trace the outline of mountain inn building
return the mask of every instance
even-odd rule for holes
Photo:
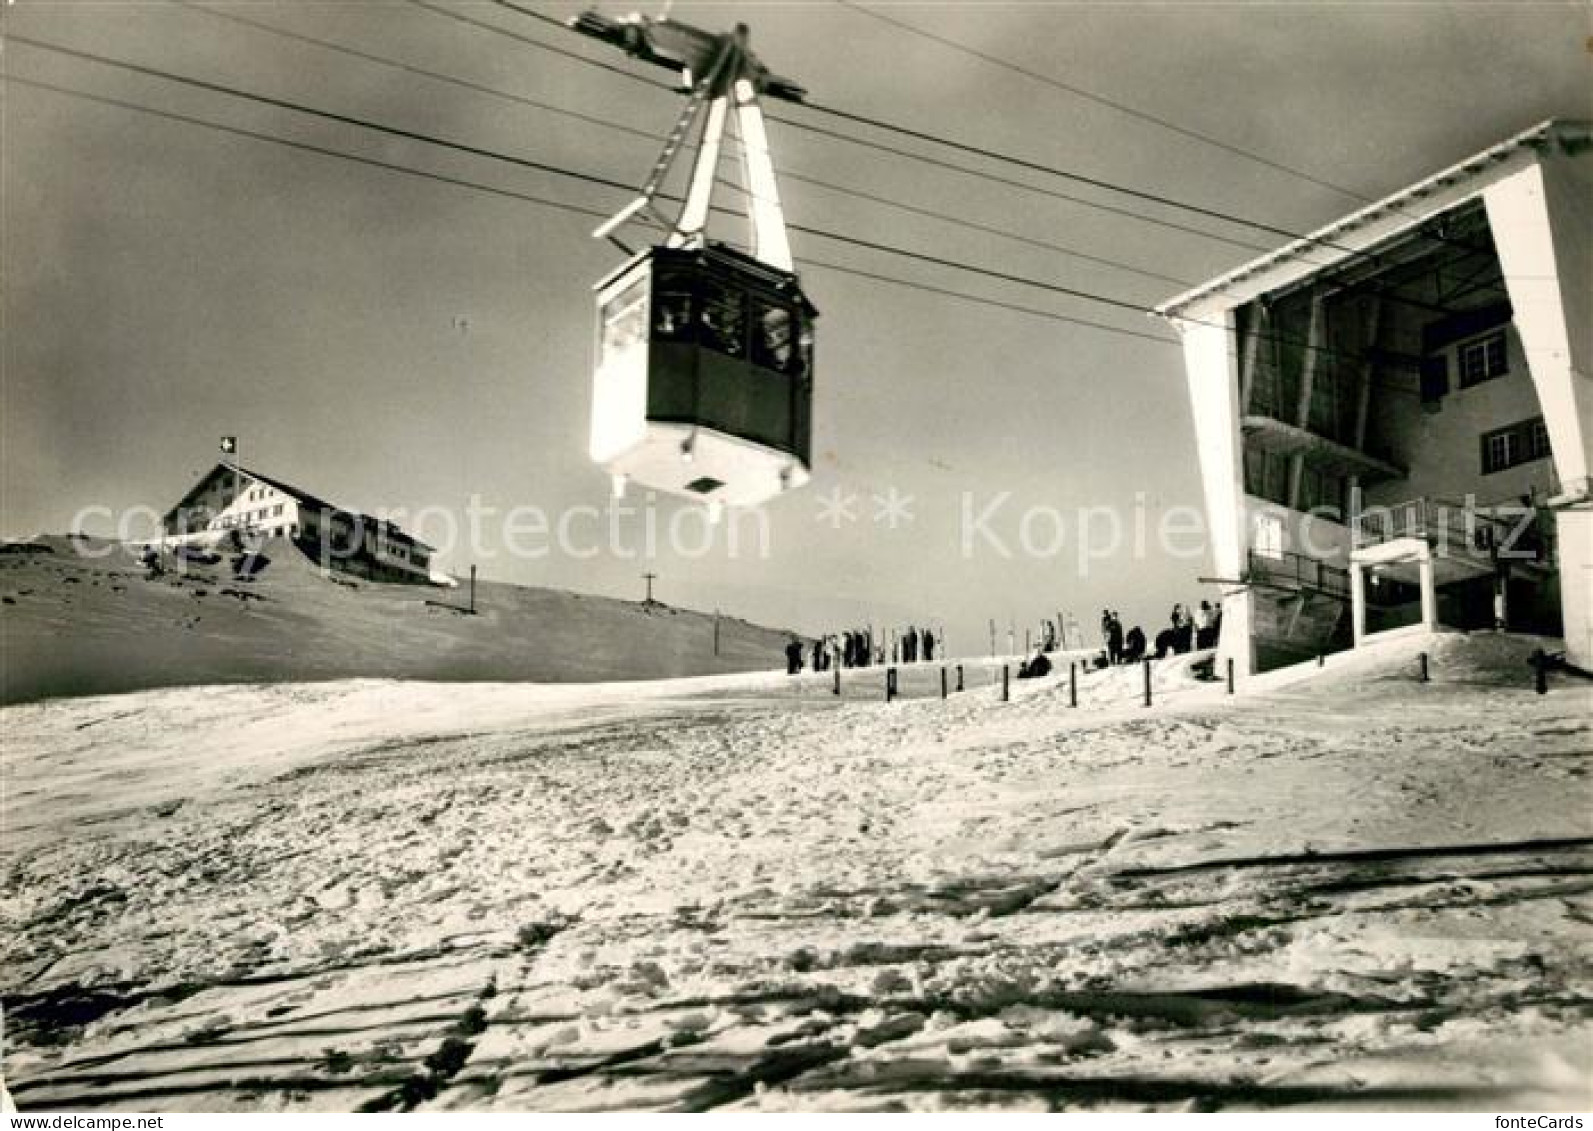
[[[331,504],[294,486],[229,463],[218,463],[162,518],[162,547],[218,544],[236,535],[239,542],[280,536],[294,542],[325,567],[380,581],[424,583],[431,581],[431,547],[409,535],[394,524]]]
[[[1221,653],[1241,675],[1267,670],[1397,632],[1500,627],[1563,637],[1570,663],[1593,666],[1593,123],[1551,120],[1158,307],[1181,336],[1216,577],[1224,590]]]

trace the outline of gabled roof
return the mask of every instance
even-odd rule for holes
[[[317,510],[346,510],[287,483],[240,466],[240,471],[243,475],[273,488],[293,498],[300,503]],[[228,467],[229,465],[222,464],[217,466]]]
[[[1480,194],[1484,188],[1538,159],[1538,152],[1552,144],[1571,154],[1593,145],[1593,122],[1574,120],[1547,120],[1475,155],[1219,277],[1165,301],[1154,312],[1171,321],[1234,308],[1271,291],[1365,254],[1368,250],[1404,234]]]
[[[434,548],[408,534],[392,523],[339,506],[285,482],[249,469],[220,461],[196,482],[177,505],[167,512],[166,518],[171,518],[190,504],[192,500],[219,476],[231,477],[235,474],[250,480],[270,487],[294,499],[303,507],[320,512],[336,512],[358,517],[367,526],[381,525],[389,539],[430,550]]]

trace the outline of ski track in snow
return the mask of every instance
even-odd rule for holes
[[[153,692],[6,709],[4,904],[5,1081],[20,1107],[151,1110],[1179,1108],[1327,1107],[1576,1108],[1590,1104],[1589,935],[1593,912],[1593,697],[1583,683],[1532,696],[1521,664],[1530,640],[1446,637],[1334,658],[1325,672],[1267,676],[1237,699],[1191,679],[1185,660],[1158,665],[1156,707],[1140,707],[1138,670],[1089,674],[1071,711],[1064,672],[999,701],[987,678],[950,702],[831,702],[824,679],[756,676],[580,688],[353,683]],[[1433,651],[1435,682],[1412,679],[1416,648]]]

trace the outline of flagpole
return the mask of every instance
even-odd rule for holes
[[[240,441],[236,435],[221,437],[220,445],[222,453],[233,470],[234,476],[234,496],[229,506],[236,508],[241,498],[242,491],[241,476]]]

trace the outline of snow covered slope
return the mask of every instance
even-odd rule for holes
[[[150,578],[130,547],[100,541],[51,537],[37,540],[31,553],[9,544],[0,564],[0,703],[196,684],[380,677],[457,681],[520,680],[551,682],[660,678],[707,673],[783,668],[787,633],[724,616],[716,655],[713,617],[693,611],[554,590],[482,582],[477,589],[476,615],[464,615],[468,590],[374,583],[324,574],[286,540],[272,540],[263,547],[265,564],[247,581],[234,578],[231,559]]]
[[[1015,686],[1010,704],[988,682],[948,701],[833,701],[821,680],[736,676],[650,685],[535,687],[358,683],[168,691],[5,708],[4,970],[6,1083],[22,1108],[345,1109],[1315,1107],[1585,1109],[1592,1101],[1589,944],[1593,899],[1593,693],[1559,676],[1547,697],[1531,693],[1525,638],[1448,636],[1402,642],[1261,680],[1236,698],[1191,678],[1188,658],[1157,667],[1155,707],[1140,707],[1137,669],[1087,675],[1070,710],[1065,675]],[[1431,653],[1433,683],[1416,682],[1418,650]]]

